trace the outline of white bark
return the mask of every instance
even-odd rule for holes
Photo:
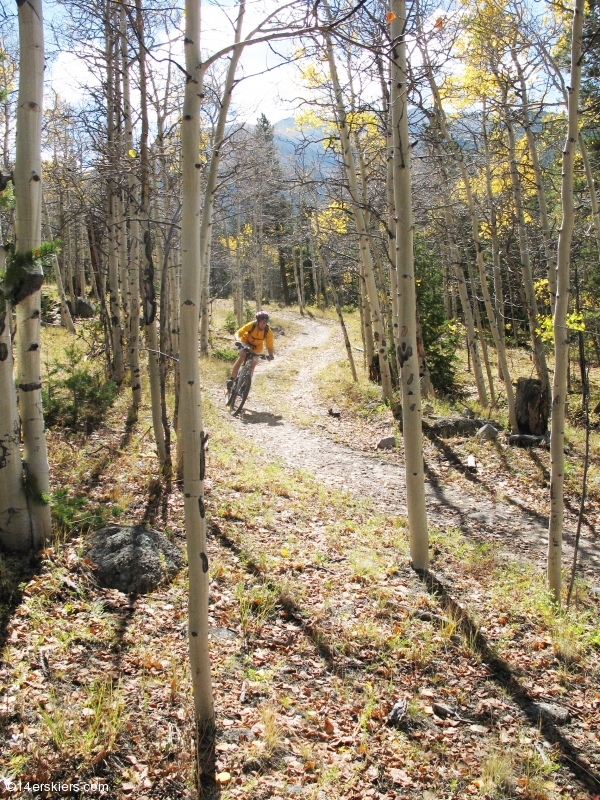
[[[356,163],[348,128],[344,99],[339,79],[330,35],[327,32],[324,36],[328,61],[335,99],[336,122],[340,136],[344,169],[348,183],[348,188],[352,203],[352,210],[359,239],[359,247],[365,282],[368,301],[370,307],[374,344],[377,349],[382,383],[382,392],[384,400],[392,400],[392,387],[385,332],[373,268],[368,232],[362,209],[358,184]],[[325,2],[326,9],[329,16],[329,8]]]
[[[509,421],[512,430],[516,432],[517,428],[514,401],[514,393],[507,361],[504,343],[500,335],[496,318],[488,287],[482,246],[479,233],[479,222],[472,193],[471,182],[462,155],[459,150],[456,158],[465,192],[471,224],[471,233],[475,250],[483,297],[489,322],[501,369],[506,393]],[[430,86],[438,114],[438,119],[442,136],[449,145],[454,145],[448,133],[445,114],[439,91],[434,78],[432,67],[424,40],[421,35],[419,45],[424,61]]]
[[[33,251],[41,245],[42,201],[41,137],[43,94],[44,46],[41,0],[33,0],[18,6],[20,55],[16,156],[14,171],[15,201],[15,252],[25,254]],[[43,280],[43,273],[40,266],[36,290],[29,293],[16,304],[17,328],[17,387],[23,439],[23,457],[27,481],[32,490],[28,498],[31,527],[21,532],[22,537],[28,536],[34,547],[39,547],[51,534],[50,505],[41,501],[41,496],[49,493],[49,470],[42,408],[40,350],[41,285]]]
[[[123,341],[119,295],[119,249],[117,231],[117,221],[118,217],[117,202],[112,181],[109,179],[107,187],[107,239],[108,261],[108,280],[110,296],[110,318],[111,340],[113,352],[112,378],[116,383],[121,384],[124,378]],[[113,14],[111,6],[107,0],[105,11],[105,36],[107,75],[107,146],[109,159],[114,159],[114,135],[115,131],[113,106],[114,102],[114,43],[112,29],[112,20]]]
[[[154,282],[154,269],[149,219],[149,181],[150,177],[148,145],[148,134],[149,130],[146,73],[145,44],[141,0],[136,0],[136,21],[139,51],[141,124],[140,155],[141,177],[141,200],[139,212],[142,250],[143,280],[144,291],[143,298],[144,310],[143,314],[148,354],[148,363],[153,429],[159,462],[163,471],[167,469],[167,456],[161,396],[160,365],[157,323],[157,306]]]
[[[543,239],[548,278],[551,309],[554,313],[556,291],[556,268],[554,256],[552,250],[552,238],[549,221],[541,167],[538,156],[536,143],[531,123],[527,90],[527,86],[524,73],[516,52],[515,48],[511,48],[511,56],[516,68],[520,87],[521,108],[523,124],[525,130],[535,181],[540,219],[540,226]]]
[[[390,11],[393,16],[390,26],[390,33],[392,41],[391,86],[392,133],[393,139],[394,197],[397,222],[396,251],[400,325],[398,358],[401,370],[403,432],[411,560],[416,569],[427,570],[429,565],[427,516],[425,503],[421,397],[416,335],[416,295],[414,273],[413,228],[411,180],[411,151],[408,123],[408,86],[405,37],[406,9],[404,0],[391,0]]]
[[[180,384],[180,417],[179,426],[183,460],[184,486],[184,509],[189,571],[189,649],[196,721],[199,728],[213,725],[214,713],[208,642],[208,595],[209,583],[204,496],[204,441],[198,359],[198,331],[201,282],[200,211],[201,190],[198,157],[200,142],[200,105],[203,92],[203,75],[200,50],[200,0],[186,0],[185,53],[186,80],[181,130],[183,197],[181,243],[182,273],[181,281]]]
[[[215,133],[213,150],[210,161],[201,219],[200,236],[201,257],[202,261],[201,304],[201,321],[202,325],[200,346],[202,354],[208,351],[208,309],[210,278],[210,261],[209,256],[215,195],[217,186],[217,181],[227,118],[234,86],[236,69],[244,47],[240,43],[245,10],[245,0],[241,0],[239,4],[234,41],[236,46],[231,55],[226,77]]]
[[[123,109],[125,140],[125,159],[130,165],[128,172],[128,200],[130,223],[130,242],[127,293],[127,306],[129,313],[128,344],[128,358],[130,373],[133,412],[137,413],[142,401],[142,392],[139,347],[140,331],[140,253],[141,245],[139,197],[139,190],[135,167],[128,152],[133,150],[133,127],[130,94],[130,79],[129,62],[126,32],[126,16],[125,7],[121,3],[120,34],[121,49]]]
[[[529,253],[520,177],[517,165],[515,136],[508,108],[505,108],[505,124],[507,129],[509,145],[509,162],[514,205],[517,223],[521,266],[526,303],[535,368],[542,385],[543,394],[548,398],[550,391],[550,383],[543,343],[538,332],[538,312]]]
[[[557,266],[557,293],[553,324],[554,340],[555,368],[552,391],[552,410],[550,456],[550,512],[548,554],[548,584],[555,601],[559,606],[561,601],[562,575],[561,565],[564,504],[564,440],[569,340],[566,322],[570,290],[570,253],[574,222],[574,206],[573,189],[574,159],[579,133],[578,108],[581,74],[583,20],[584,16],[584,0],[575,0],[572,28],[571,65],[570,86],[568,92],[568,130],[562,158],[562,175],[561,196],[563,216],[558,243]]]
[[[74,324],[67,304],[67,300],[63,285],[59,261],[55,252],[52,256],[54,269],[55,279],[59,296],[61,319],[63,324],[71,334],[76,332]],[[46,219],[46,228],[48,239],[53,241],[53,237],[47,207],[44,202],[44,207]]]
[[[0,542],[8,551],[25,551],[34,546],[26,497],[23,485],[23,470],[19,443],[20,425],[17,406],[17,394],[14,382],[10,319],[12,312],[8,302],[4,308],[0,310]],[[1,259],[5,248],[1,247]],[[5,265],[0,261],[0,268]]]

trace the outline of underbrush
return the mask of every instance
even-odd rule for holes
[[[77,343],[68,344],[61,358],[56,358],[46,363],[42,392],[45,422],[50,427],[58,427],[90,433],[102,420],[118,394],[118,387],[113,381],[106,379],[100,366],[87,360],[83,350]]]

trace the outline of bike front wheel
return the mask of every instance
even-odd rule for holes
[[[236,386],[228,405],[231,414],[234,416],[238,415],[242,409],[250,391],[251,381],[250,375],[249,374],[243,376]]]

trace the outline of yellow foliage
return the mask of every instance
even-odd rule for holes
[[[321,240],[324,241],[328,234],[344,235],[347,231],[348,216],[342,203],[334,202],[318,213],[315,228],[315,232],[319,231]]]

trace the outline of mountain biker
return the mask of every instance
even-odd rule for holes
[[[268,325],[269,315],[266,311],[260,311],[256,313],[255,320],[250,322],[238,329],[235,335],[238,342],[248,347],[252,353],[260,354],[266,345],[268,353],[268,360],[274,359],[274,339],[273,332]],[[246,357],[246,351],[240,348],[240,353],[232,369],[231,375],[227,382],[227,390],[231,388],[232,381],[237,377],[238,372]],[[252,369],[253,373],[257,362],[253,358]]]

